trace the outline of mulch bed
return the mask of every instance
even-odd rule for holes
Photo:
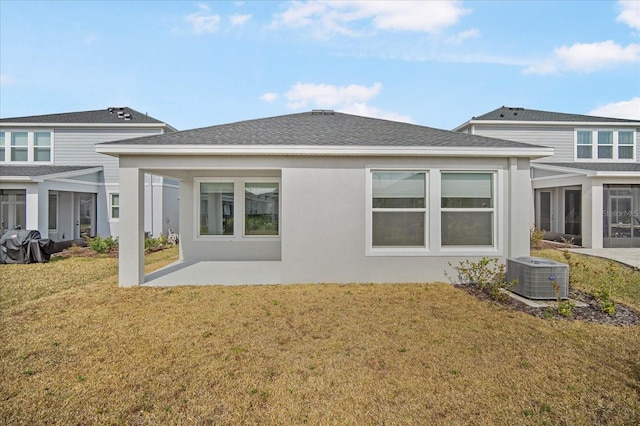
[[[573,308],[573,315],[569,317],[565,317],[559,314],[556,309],[549,307],[544,307],[538,308],[529,306],[513,298],[509,297],[504,301],[500,302],[493,300],[489,294],[474,285],[466,284],[456,284],[455,287],[481,300],[499,304],[509,309],[522,312],[541,318],[556,318],[566,320],[575,320],[614,325],[627,326],[640,324],[640,314],[628,307],[620,303],[616,303],[615,308],[615,313],[610,315],[602,311],[601,306],[599,301],[589,294],[575,290],[569,288],[569,299],[587,304],[589,306],[581,307],[577,306]]]

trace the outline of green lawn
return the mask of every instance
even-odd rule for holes
[[[621,327],[552,319],[541,319],[478,300],[447,284],[241,286],[237,287],[117,288],[117,261],[112,258],[72,258],[34,265],[0,265],[0,423],[5,424],[391,424],[629,425],[640,423],[640,326]],[[148,255],[148,271],[176,259],[174,249]],[[632,291],[625,299],[637,297]]]

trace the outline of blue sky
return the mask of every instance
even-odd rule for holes
[[[328,109],[448,129],[503,105],[560,112],[613,116],[640,119],[640,1],[392,1],[292,1],[28,1],[0,0],[0,117],[11,117],[127,106],[165,121],[179,130],[316,109]]]

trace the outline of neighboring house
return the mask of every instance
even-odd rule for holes
[[[518,108],[502,107],[483,115],[476,117],[456,128],[455,131],[553,147],[555,155],[532,161],[532,183],[535,208],[535,226],[539,229],[576,237],[584,247],[596,248],[621,247],[640,247],[640,159],[639,150],[640,121],[541,111]]]
[[[175,132],[174,127],[130,108],[106,108],[100,110],[0,119],[0,232],[17,227],[39,231],[43,237],[59,241],[71,240],[87,236],[119,236],[119,184],[118,159],[96,153],[95,144],[102,142]],[[145,231],[151,234],[167,233],[169,227],[178,228],[177,207],[178,182],[155,176],[147,175],[146,180],[147,215],[145,222]]]
[[[97,152],[119,157],[121,186],[120,191],[120,286],[144,284],[143,204],[144,173],[150,173],[180,180],[180,262],[155,284],[363,282],[425,282],[445,279],[444,272],[460,260],[486,256],[503,258],[529,255],[530,193],[530,160],[553,154],[552,148],[463,134],[403,123],[320,110],[106,143],[96,145]],[[190,268],[190,274],[177,278],[180,269]]]

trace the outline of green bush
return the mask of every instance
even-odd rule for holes
[[[453,268],[456,272],[456,277],[452,279],[445,270],[445,275],[451,280],[453,284],[463,284],[474,285],[486,292],[495,300],[499,301],[503,301],[509,296],[502,290],[507,290],[515,286],[517,281],[507,282],[505,273],[506,265],[498,263],[498,258],[490,258],[484,257],[476,262],[468,260],[461,261],[457,266],[453,266],[449,261],[449,266]]]
[[[105,238],[99,236],[95,236],[97,237],[87,239],[87,244],[90,249],[98,253],[107,253],[114,250],[118,250],[118,239],[110,236]]]

